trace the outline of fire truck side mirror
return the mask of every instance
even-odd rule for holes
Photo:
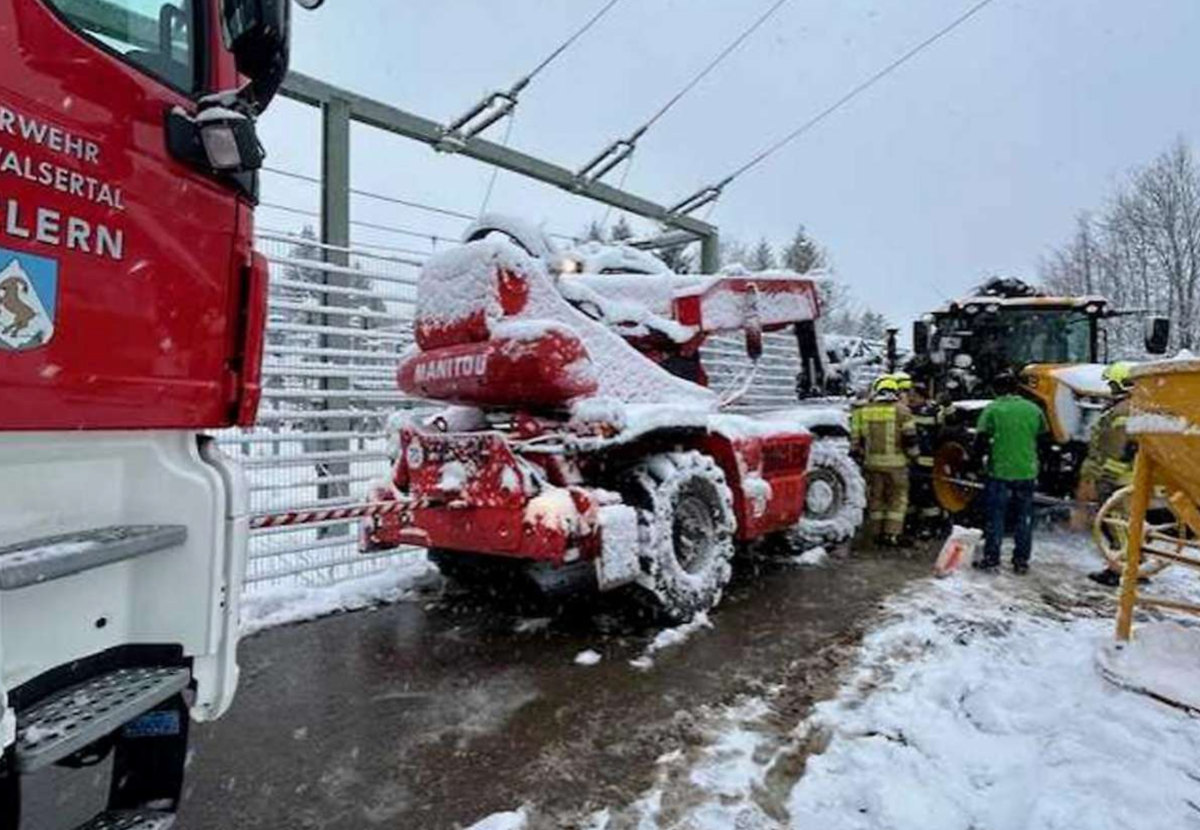
[[[913,349],[914,355],[921,356],[928,354],[930,341],[930,330],[929,323],[923,320],[916,320],[913,324],[912,339]]]
[[[255,176],[247,176],[260,168],[265,158],[265,152],[258,138],[254,120],[243,113],[217,105],[203,108],[195,117],[177,106],[167,112],[166,134],[168,149],[175,158],[199,170],[231,182],[252,199],[257,199]]]
[[[1158,316],[1147,318],[1145,326],[1144,347],[1147,353],[1154,355],[1164,354],[1167,350],[1169,345],[1171,325],[1169,318]]]
[[[251,80],[248,91],[256,111],[261,113],[271,101],[281,85],[287,72],[289,59],[290,0],[225,0],[222,4],[222,16],[226,46],[233,53],[238,72]]]

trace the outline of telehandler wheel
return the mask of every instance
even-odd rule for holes
[[[981,504],[982,485],[979,464],[972,454],[970,434],[965,431],[952,430],[940,435],[933,455],[932,486],[937,505],[953,517],[964,514]]]
[[[735,523],[732,494],[727,485],[723,471],[711,457],[696,451],[656,454],[637,464],[631,471],[633,496],[639,508],[642,576],[638,580],[656,610],[673,622],[684,622],[717,604],[730,577]]]
[[[1129,503],[1134,487],[1128,486],[1114,492],[1099,509],[1093,522],[1092,533],[1096,547],[1111,569],[1118,570],[1123,568],[1129,537]],[[1147,552],[1143,557],[1138,575],[1143,578],[1156,574],[1172,564],[1170,560],[1154,556]],[[1147,533],[1154,531],[1165,533],[1177,529],[1176,522],[1152,523],[1148,520],[1146,526]]]
[[[866,501],[865,481],[857,465],[850,457],[847,442],[835,440],[819,440],[812,443],[807,474],[808,481],[803,515],[789,534],[792,543],[807,549],[820,545],[841,543],[851,538],[862,524]]]

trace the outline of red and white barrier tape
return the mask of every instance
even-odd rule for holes
[[[294,511],[255,517],[250,520],[250,529],[257,529],[349,519],[383,515],[402,512],[410,507],[406,501],[387,501],[344,507],[302,511]]]

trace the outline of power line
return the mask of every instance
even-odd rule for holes
[[[615,141],[581,169],[578,176],[589,176],[593,180],[598,180],[631,155],[636,148],[636,143],[647,131],[770,18],[790,0],[776,0],[770,7],[728,44],[679,90],[666,101],[649,119],[631,133],[629,137]]]
[[[479,217],[464,212],[421,203],[372,191],[350,188],[351,194],[473,222]],[[262,170],[286,177],[311,183],[319,186],[323,183],[319,178],[296,172],[263,165]],[[394,226],[380,226],[384,229],[395,233],[418,236],[422,238],[451,242],[460,240]],[[260,201],[261,206],[288,212],[319,218],[320,214],[315,211],[299,209],[276,203]],[[548,236],[574,242],[579,242],[578,236],[559,232],[547,231]],[[363,224],[352,220],[350,224]]]
[[[506,91],[497,91],[486,96],[465,113],[454,120],[447,127],[438,149],[452,152],[466,139],[476,136],[501,119],[509,115],[516,107],[520,93],[535,77],[610,11],[621,0],[609,0],[591,18],[561,43],[528,73],[520,78]]]
[[[718,198],[728,184],[822,122],[904,64],[966,22],[994,0],[980,0],[948,24],[926,38],[859,84],[791,132],[761,151],[716,184],[703,188],[671,208],[672,213],[687,214]]]
[[[430,205],[380,193],[356,188],[350,188],[351,194],[438,214],[469,221],[474,221],[476,217],[461,211]],[[268,166],[262,166],[263,170],[277,175],[314,184],[319,186],[323,183],[319,178],[296,172]]]
[[[790,0],[777,0],[769,8],[720,52],[699,72],[686,84],[660,107],[645,123],[641,129],[643,132],[659,120],[676,104],[698,84],[783,6]]]
[[[526,83],[539,73],[558,57],[580,37],[590,29],[616,5],[621,0],[610,0],[595,13],[586,23],[570,36],[537,65],[525,78]]]
[[[387,226],[387,229],[391,232],[416,238],[438,241],[454,241],[450,238],[400,226]],[[320,218],[320,213],[313,211],[300,209],[272,202],[260,201],[261,206],[286,212]]]

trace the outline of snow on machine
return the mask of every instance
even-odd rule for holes
[[[158,830],[174,823],[188,754],[188,719],[215,719],[229,707],[237,684],[238,611],[249,525],[247,487],[239,469],[223,456],[205,430],[253,423],[258,402],[266,301],[267,262],[252,251],[258,168],[263,158],[254,123],[288,70],[288,1],[18,0],[0,3],[0,173],[0,286],[0,735],[0,830],[22,826],[22,780],[52,766],[75,769],[108,763],[107,808],[80,827]],[[77,814],[89,806],[55,800],[55,809]]]
[[[710,334],[744,330],[752,357],[761,349],[761,332],[793,327],[800,344],[811,343],[819,306],[813,281],[789,274],[683,275],[652,268],[625,270],[619,255],[557,258],[538,233],[495,219],[469,230],[466,244],[429,260],[419,279],[414,349],[399,363],[398,385],[410,395],[451,405],[431,415],[409,417],[399,425],[392,481],[377,486],[372,496],[395,507],[363,521],[362,546],[372,551],[407,544],[424,546],[445,574],[466,581],[489,580],[499,571],[520,570],[547,591],[582,585],[603,590],[634,586],[668,618],[683,620],[718,603],[737,547],[777,535],[812,545],[846,540],[860,524],[864,499],[862,478],[846,453],[843,415],[799,410],[754,418],[721,412],[722,399],[705,385],[698,349]]]

